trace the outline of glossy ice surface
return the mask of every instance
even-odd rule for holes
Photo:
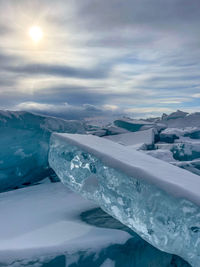
[[[164,162],[155,159],[136,151],[133,151],[120,145],[104,139],[93,136],[62,134],[53,134],[51,140],[49,156],[49,163],[63,183],[67,184],[71,189],[81,194],[87,198],[96,201],[104,210],[135,231],[144,239],[156,247],[164,251],[181,256],[193,266],[198,267],[200,260],[200,212],[199,203],[200,197],[198,191],[200,181],[198,176]]]
[[[50,175],[52,171],[49,169],[48,158],[49,142],[50,136],[53,131],[61,132],[80,133],[84,132],[83,124],[77,121],[67,121],[50,117],[37,115],[27,112],[18,112],[0,111],[0,185],[0,192],[20,187],[40,180]]]

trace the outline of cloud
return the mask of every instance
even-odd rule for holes
[[[24,74],[34,76],[42,76],[46,75],[62,77],[72,77],[88,79],[93,79],[106,78],[108,75],[108,69],[105,68],[103,69],[97,67],[93,67],[92,69],[73,67],[64,65],[60,65],[46,64],[39,63],[37,64],[27,64],[14,66],[10,66],[6,67],[7,71],[20,74]]]
[[[122,116],[122,114],[119,110],[114,112],[110,109],[105,109],[92,105],[86,104],[78,107],[76,106],[70,105],[67,103],[63,103],[62,105],[48,104],[43,104],[35,102],[23,102],[25,103],[21,103],[15,107],[15,110],[22,110],[34,112],[39,114],[56,116],[61,117],[65,119],[70,119],[83,120],[88,118],[92,118],[107,117],[114,118],[120,116]]]
[[[102,93],[100,88],[89,87],[81,86],[76,86],[68,84],[69,85],[62,85],[62,84],[57,86],[44,88],[32,94],[31,98],[35,101],[43,103],[55,103],[59,104],[60,103],[67,102],[71,104],[72,105],[81,105],[85,104],[96,105],[100,105],[104,103],[109,98],[113,96],[112,94],[104,93]]]
[[[186,25],[190,26],[195,24],[199,24],[200,4],[198,1],[176,0],[161,1],[155,0],[129,0],[125,1],[117,0],[104,1],[92,0],[87,0],[80,4],[79,1],[75,0],[78,10],[78,14],[82,19],[82,23],[85,23],[89,29],[108,31],[116,29],[117,31],[121,28],[127,29],[124,27],[132,28],[133,26],[137,26],[143,29],[147,28],[153,30],[159,29],[173,31],[177,29],[183,30],[184,26],[186,31],[190,28]],[[191,31],[192,32],[198,29],[192,28]]]
[[[199,108],[198,102],[200,86],[199,70],[200,66],[200,37],[199,33],[200,23],[200,1],[176,0],[159,1],[155,0],[100,0],[75,0],[63,1],[43,0],[28,1],[22,0],[20,5],[14,2],[0,1],[0,32],[1,36],[0,57],[0,107],[12,108],[17,106],[22,108],[26,104],[26,108],[36,108],[48,112],[52,110],[54,105],[56,109],[67,109],[65,103],[69,103],[71,113],[75,117],[87,114],[98,113],[98,109],[111,112],[126,111],[138,115],[137,111],[143,114],[149,113],[156,114],[169,110],[189,108]],[[34,24],[39,24],[44,30],[44,40],[36,48],[30,41],[26,31]]]
[[[13,53],[9,53],[4,50],[0,48],[0,69],[1,69],[5,66],[9,66],[9,64],[15,64],[19,61],[24,59]]]
[[[13,29],[7,25],[3,24],[0,24],[0,33],[1,37],[3,35],[11,34],[9,33],[13,32]]]
[[[200,98],[200,93],[195,93],[197,94],[193,94],[192,97],[195,98]]]

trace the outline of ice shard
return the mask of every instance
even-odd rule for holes
[[[108,213],[132,229],[144,239],[154,246],[169,253],[178,255],[185,259],[194,267],[199,267],[200,257],[200,181],[199,176],[193,174],[187,171],[129,148],[102,138],[95,136],[72,134],[60,134],[54,133],[51,138],[49,156],[49,163],[63,183],[72,189],[87,198],[95,201]]]
[[[20,187],[40,180],[50,175],[51,171],[49,167],[48,160],[49,140],[52,132],[55,131],[59,132],[82,133],[84,132],[84,127],[83,123],[76,121],[67,121],[50,117],[37,115],[27,112],[20,112],[0,111],[0,185],[0,192]]]

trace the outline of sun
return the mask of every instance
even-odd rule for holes
[[[42,29],[38,26],[32,26],[29,30],[29,35],[33,41],[35,43],[39,43],[43,37],[43,33]]]

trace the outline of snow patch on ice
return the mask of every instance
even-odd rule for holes
[[[0,235],[1,239],[0,246],[0,264],[10,264],[15,261],[30,261],[39,257],[44,257],[44,259],[50,255],[54,255],[64,253],[71,255],[80,251],[97,252],[101,249],[115,243],[122,244],[131,237],[128,233],[119,230],[99,228],[85,223],[78,216],[83,212],[92,209],[97,208],[96,204],[83,199],[78,195],[70,191],[59,182],[54,184],[43,184],[0,194],[0,208],[1,212],[0,229]]]
[[[103,137],[114,142],[127,146],[139,145],[140,146],[144,144],[145,144],[149,145],[154,143],[155,135],[154,129],[151,129],[147,130],[136,132],[127,133]]]

